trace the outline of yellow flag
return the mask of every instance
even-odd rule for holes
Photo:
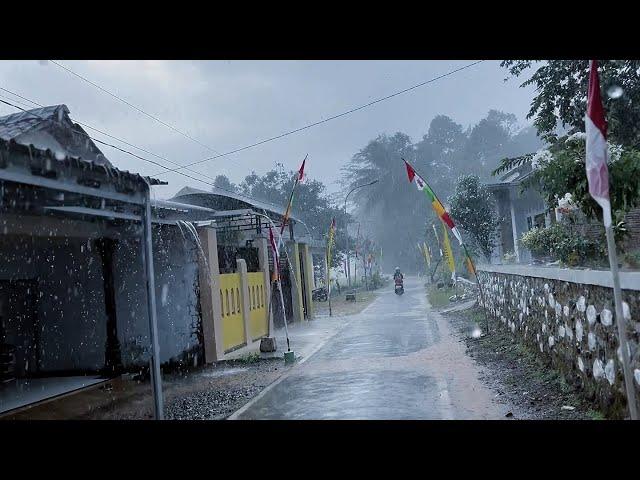
[[[448,235],[447,228],[443,222],[443,235],[444,253],[450,272],[455,276],[455,264]]]
[[[423,251],[427,264],[428,267],[430,267],[431,263],[431,257],[427,246],[425,242],[423,242]]]

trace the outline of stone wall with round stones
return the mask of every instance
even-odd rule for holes
[[[478,277],[483,287],[485,308],[497,325],[508,330],[516,340],[529,346],[543,356],[547,357],[569,382],[582,388],[588,396],[596,400],[610,416],[619,417],[626,415],[626,398],[611,284],[611,276],[609,272],[575,270],[511,265],[493,266],[481,267]],[[640,397],[640,352],[638,347],[640,338],[640,272],[625,272],[620,274],[623,291],[623,313],[626,319],[630,354],[636,397]]]

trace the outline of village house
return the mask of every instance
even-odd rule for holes
[[[79,125],[71,121],[66,105],[58,105],[0,117],[0,332],[0,414],[105,381],[124,372],[135,372],[149,368],[151,348],[148,284],[150,273],[145,266],[145,202],[149,202],[151,250],[160,362],[165,368],[175,365],[200,365],[226,359],[241,348],[252,348],[284,322],[279,299],[271,293],[273,262],[266,235],[272,221],[279,230],[283,209],[223,191],[206,192],[185,187],[172,200],[149,200],[150,187],[164,182],[116,169]],[[298,219],[293,216],[285,234],[288,255],[282,255],[280,267],[288,323],[312,319],[313,253],[323,252],[321,245],[296,234]]]
[[[501,175],[498,180],[487,184],[494,197],[498,215],[501,220],[496,237],[495,245],[491,257],[491,264],[514,263],[528,264],[533,263],[537,260],[528,249],[521,244],[522,235],[534,228],[545,228],[560,220],[563,215],[556,209],[549,208],[545,201],[538,191],[533,188],[523,189],[523,183],[533,172],[531,163],[526,163],[510,170]],[[640,248],[640,208],[630,210],[626,216],[627,227],[629,234],[624,244],[625,249],[630,250]],[[604,231],[601,223],[582,218],[580,224],[576,227],[581,234],[591,238],[604,240]]]

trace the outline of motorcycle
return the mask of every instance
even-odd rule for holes
[[[398,295],[402,295],[404,292],[403,281],[401,278],[397,278],[395,281],[395,293]]]

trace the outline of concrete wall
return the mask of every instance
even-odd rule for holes
[[[0,280],[36,280],[38,285],[37,312],[37,324],[39,340],[39,372],[71,370],[97,370],[103,367],[105,358],[106,326],[101,259],[92,241],[66,238],[46,237],[4,236],[0,242]]]
[[[479,278],[484,290],[485,309],[495,320],[494,324],[509,331],[516,341],[527,345],[551,362],[564,376],[567,381],[585,390],[586,394],[597,400],[602,408],[615,418],[626,415],[626,398],[621,360],[618,345],[610,272],[522,266],[509,266],[485,266],[480,269]],[[640,338],[640,272],[624,272],[621,276],[627,330],[636,397],[640,396],[640,352],[638,347]]]
[[[153,247],[159,340],[161,362],[184,360],[192,362],[191,358],[187,359],[187,352],[193,351],[201,355],[199,302],[197,297],[198,287],[198,249],[195,243],[187,234],[185,239],[178,228],[174,226],[153,226]],[[128,240],[120,242],[114,253],[117,315],[118,319],[118,336],[121,343],[122,360],[125,367],[146,365],[150,357],[149,330],[143,261],[139,240]]]

